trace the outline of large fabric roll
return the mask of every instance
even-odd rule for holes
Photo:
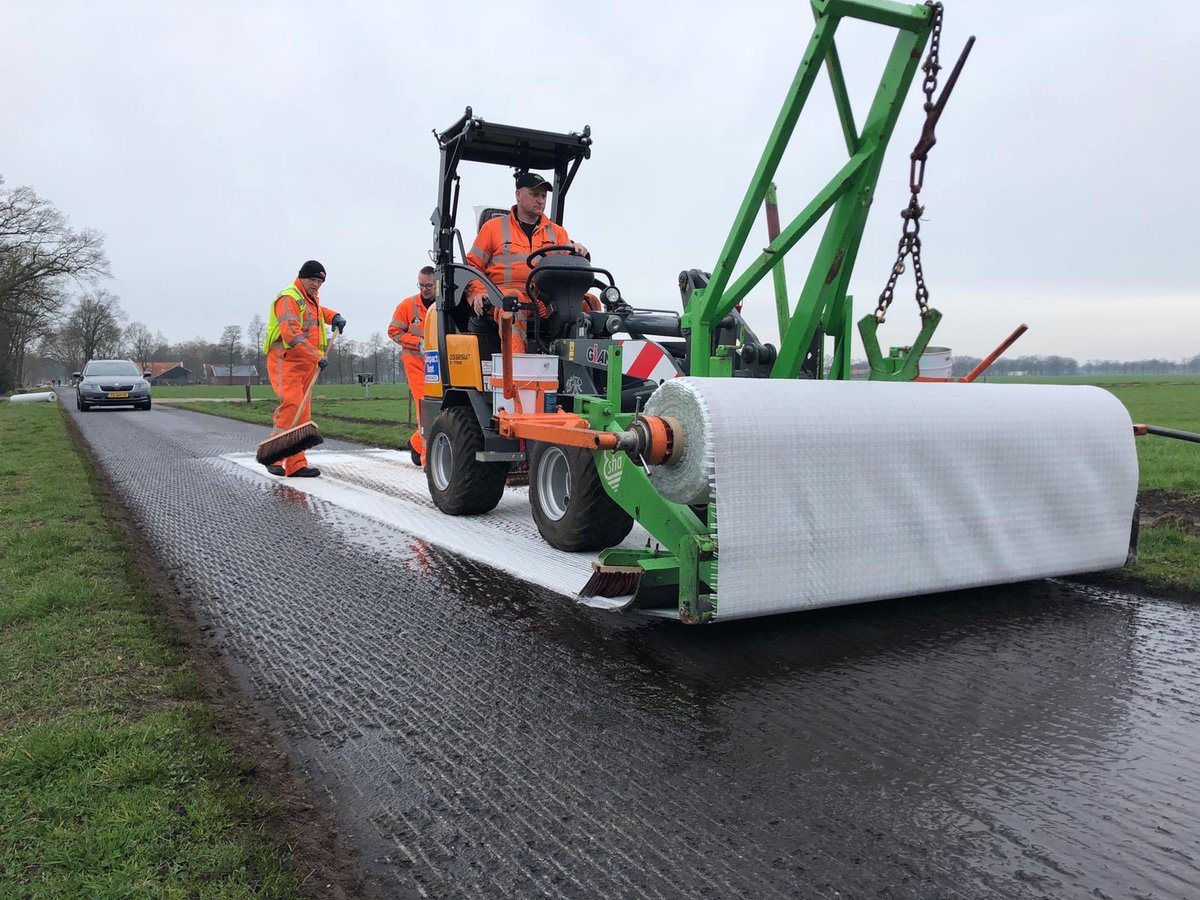
[[[664,383],[647,404],[646,414],[676,416],[683,424],[687,442],[681,462],[653,470],[651,481],[667,498],[692,505],[715,499],[718,525],[717,620],[746,617],[1114,568],[1126,561],[1137,492],[1138,471],[1131,419],[1120,402],[1103,389],[1083,386],[900,383],[683,378]]]

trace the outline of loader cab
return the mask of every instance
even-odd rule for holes
[[[491,305],[501,307],[505,299],[484,274],[467,266],[466,255],[480,227],[489,217],[508,214],[509,206],[489,206],[477,211],[466,205],[460,210],[462,163],[479,163],[507,168],[510,172],[530,171],[542,173],[554,183],[547,214],[554,223],[562,224],[569,189],[583,160],[590,157],[592,138],[586,125],[580,133],[557,133],[495,123],[477,117],[469,106],[462,117],[446,130],[436,134],[440,157],[437,204],[432,215],[434,244],[431,256],[438,274],[435,305],[426,327],[426,396],[421,409],[421,422],[430,424],[444,407],[471,406],[482,423],[490,417],[490,398],[484,388],[491,371],[493,354],[500,352],[500,337],[492,319],[476,317],[464,301],[468,284],[475,279],[484,284]],[[519,446],[484,429],[484,453],[520,459]]]

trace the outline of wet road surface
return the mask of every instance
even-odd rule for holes
[[[291,757],[328,797],[387,895],[399,897],[1197,897],[1200,893],[1200,709],[1196,697],[1200,606],[1048,581],[694,628],[597,612],[440,550],[218,457],[255,448],[265,428],[157,406],[152,412],[70,410],[96,459],[160,554],[161,562],[249,690],[285,721]]]

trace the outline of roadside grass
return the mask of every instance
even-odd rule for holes
[[[1128,409],[1135,422],[1200,433],[1200,379],[1193,383],[1127,384],[1105,385]],[[1140,485],[1141,490],[1164,490],[1179,493],[1194,499],[1200,499],[1200,444],[1149,435],[1136,439],[1141,474]]]
[[[1137,563],[1128,570],[1121,570],[1132,579],[1152,585],[1193,593],[1200,593],[1200,538],[1186,533],[1171,524],[1141,528],[1139,540]]]
[[[335,400],[322,397],[313,400],[313,417],[323,437],[349,440],[375,447],[403,449],[416,425],[406,423],[408,400],[367,400],[357,399]],[[253,401],[249,404],[232,402],[208,402],[198,401],[181,404],[178,408],[225,417],[267,426],[271,426],[276,400]]]
[[[147,585],[140,581],[133,553],[104,514],[82,458],[67,433],[64,413],[57,404],[0,404],[0,585],[0,816],[0,895],[28,897],[295,897],[299,885],[283,851],[263,832],[273,804],[250,796],[243,783],[250,770],[213,731],[213,719],[180,649]]]
[[[362,385],[317,385],[312,402],[313,417],[323,437],[349,440],[376,447],[403,449],[415,429],[416,413],[406,384],[371,384],[368,397]],[[154,389],[155,402],[169,404],[174,400],[181,401],[177,408],[271,426],[276,400],[270,385],[251,385],[251,403],[245,403],[245,386],[217,386],[192,385]]]
[[[319,382],[314,391],[314,396],[323,396],[336,399],[405,399],[410,395],[405,383],[372,383],[367,387],[356,384],[330,384]],[[168,402],[173,399],[212,398],[236,398],[245,400],[245,386],[199,385],[157,386],[153,388],[153,396],[156,401]],[[274,400],[274,392],[269,384],[251,385],[251,400]]]

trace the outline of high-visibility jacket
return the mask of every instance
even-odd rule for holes
[[[524,289],[530,269],[525,260],[532,252],[547,245],[572,243],[566,228],[543,215],[536,227],[531,238],[527,236],[517,218],[515,205],[506,216],[497,216],[485,222],[466,258],[468,264],[482,270],[504,295],[517,294],[522,302],[528,302]],[[486,288],[477,280],[468,285],[467,296],[472,298],[486,292]]]
[[[266,354],[274,347],[290,351],[297,351],[314,363],[324,356],[328,340],[325,325],[329,324],[337,313],[331,309],[321,306],[317,297],[308,297],[298,277],[293,283],[279,292],[271,307],[263,349]]]
[[[404,353],[420,354],[425,332],[424,327],[428,309],[419,295],[413,295],[402,300],[396,308],[387,332],[389,339],[398,344]]]

